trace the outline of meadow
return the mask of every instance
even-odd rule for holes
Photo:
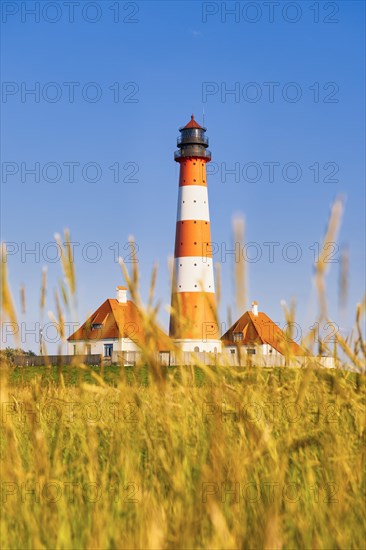
[[[364,361],[365,346],[360,329],[366,302],[357,306],[353,339],[343,339],[340,334],[330,353],[343,357],[344,369],[319,369],[311,360],[306,368],[230,368],[224,365],[213,368],[202,365],[163,368],[156,362],[156,321],[158,309],[154,304],[153,293],[156,275],[153,271],[149,302],[144,308],[139,301],[137,269],[130,276],[122,266],[132,298],[141,308],[146,338],[141,365],[130,368],[115,366],[100,368],[77,364],[66,367],[15,367],[3,357],[0,369],[1,385],[1,548],[8,549],[260,549],[314,548],[321,549],[360,549],[365,547],[365,480],[366,398]],[[72,311],[75,292],[75,276],[67,245],[63,260],[64,283],[55,297],[56,315],[62,332],[65,310]],[[17,322],[4,261],[2,265],[3,285],[2,295],[3,317]],[[321,258],[316,267],[315,280],[319,291],[320,317],[326,319],[326,304],[324,290],[325,263]],[[334,241],[338,214],[334,207],[324,240]],[[237,265],[239,295],[243,292],[243,265]],[[45,305],[46,279],[44,275],[40,301],[41,316]],[[291,307],[285,314],[290,321],[294,311]]]
[[[1,439],[2,481],[1,548],[234,548],[363,548],[365,537],[364,478],[365,420],[365,378],[360,374],[312,369],[244,369],[229,373],[220,369],[203,371],[187,368],[178,374],[170,371],[159,381],[138,371],[128,375],[122,369],[110,385],[111,375],[105,372],[99,383],[78,379],[65,384],[66,373],[58,372],[59,379],[35,374],[26,381],[14,376],[13,368],[2,365],[2,416]]]

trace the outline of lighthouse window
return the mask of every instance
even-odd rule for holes
[[[197,245],[197,242],[194,242],[194,245]]]
[[[195,224],[198,222],[194,221],[194,225]]]
[[[197,288],[197,284],[195,284],[195,288]]]
[[[194,204],[195,203],[198,201],[194,200]]]
[[[196,262],[195,264],[194,262],[194,266],[197,266]]]

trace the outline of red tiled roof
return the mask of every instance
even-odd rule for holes
[[[247,311],[239,318],[221,338],[224,344],[229,345],[234,345],[233,334],[243,332],[243,340],[240,341],[240,344],[247,345],[255,345],[268,344],[282,354],[291,353],[298,356],[305,355],[305,351],[295,342],[288,337],[264,312],[258,312],[258,315],[254,315],[251,311]]]
[[[191,116],[191,120],[183,127],[183,129],[194,128],[202,129],[202,127],[195,121],[193,113]]]
[[[84,324],[75,331],[67,340],[72,341],[98,340],[114,338],[129,338],[141,347],[145,343],[146,337],[143,324],[142,315],[134,302],[130,301],[123,303],[118,302],[117,299],[107,299],[87,320]],[[157,337],[158,349],[162,351],[169,350],[172,346],[170,339],[160,328],[157,328]],[[93,325],[103,325],[99,328],[93,328]]]

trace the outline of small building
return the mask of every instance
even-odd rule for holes
[[[234,364],[239,364],[242,362],[252,362],[258,364],[264,364],[279,363],[281,358],[288,356],[296,357],[305,356],[306,352],[294,341],[285,334],[276,323],[271,320],[264,312],[259,312],[257,302],[252,302],[252,311],[246,311],[225,333],[222,337],[222,342],[225,352],[232,356],[230,361]]]
[[[127,288],[123,286],[118,286],[116,298],[106,300],[68,339],[69,351],[70,355],[101,355],[107,360],[118,362],[122,356],[126,364],[132,364],[136,362],[137,357],[146,341],[142,315],[135,303],[127,299]],[[158,334],[154,335],[156,339],[161,362],[169,361],[169,337],[161,330],[157,328]]]

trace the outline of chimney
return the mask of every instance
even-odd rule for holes
[[[119,303],[127,304],[127,287],[123,286],[118,286],[116,289],[116,298]]]
[[[258,303],[255,301],[253,301],[252,304],[252,313],[254,316],[258,316]]]

